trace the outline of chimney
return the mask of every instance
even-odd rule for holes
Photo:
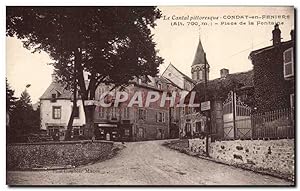
[[[224,68],[220,70],[220,74],[221,78],[227,78],[225,77],[229,74],[229,70],[225,68]]]
[[[57,81],[56,80],[56,74],[54,72],[52,75],[51,73],[52,81],[53,82]]]
[[[272,31],[273,39],[272,37],[273,45],[279,45],[281,42],[281,31],[280,31],[278,23],[276,23],[274,27],[274,30]]]
[[[290,34],[292,42],[293,41],[295,40],[294,31],[295,30],[291,30]]]

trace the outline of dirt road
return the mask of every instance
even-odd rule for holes
[[[149,141],[145,142],[125,143],[126,147],[115,157],[106,161],[78,168],[66,170],[46,171],[11,171],[7,173],[7,183],[13,185],[103,185],[289,185],[291,182],[269,176],[259,174],[233,167],[216,163],[186,155],[162,146],[163,141]]]

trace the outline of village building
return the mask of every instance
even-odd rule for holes
[[[281,32],[277,23],[272,31],[273,39],[273,45],[257,50],[251,52],[249,56],[253,65],[253,70],[230,74],[228,69],[224,68],[220,70],[220,77],[213,80],[208,80],[207,85],[201,79],[192,91],[196,91],[196,103],[200,103],[209,102],[210,108],[206,111],[201,111],[201,106],[198,108],[185,108],[180,127],[180,137],[186,137],[188,138],[208,134],[217,139],[245,139],[267,137],[293,137],[293,130],[294,122],[293,117],[295,88],[294,73],[294,64],[295,56],[294,52],[295,42],[294,32],[291,30],[291,40],[285,42],[281,42]],[[194,56],[199,60],[206,61],[205,54],[200,52],[200,56]],[[192,76],[194,71],[193,63],[192,70]],[[187,104],[190,92],[186,99]],[[199,74],[193,74],[198,77]]]
[[[180,93],[180,87],[163,76],[157,77],[153,77],[147,76],[147,80],[143,78],[132,80],[124,90],[117,88],[112,91],[112,95],[106,98],[110,102],[114,102],[115,96],[117,91],[124,91],[128,93],[128,101],[121,103],[115,108],[113,103],[111,107],[101,107],[99,104],[102,94],[110,90],[113,85],[100,84],[96,90],[94,103],[96,104],[94,115],[94,133],[95,139],[106,140],[113,140],[117,141],[121,140],[128,141],[151,140],[156,139],[176,138],[179,134],[179,125],[180,115],[179,111],[167,104],[162,107],[158,104],[162,101],[158,99],[157,103],[152,103],[147,107],[136,105],[132,107],[127,107],[128,103],[136,92],[142,92],[144,99],[147,92],[152,91],[158,92],[161,96],[165,91],[170,95],[173,91]],[[40,99],[40,103],[41,129],[47,131],[48,135],[52,136],[55,140],[64,140],[65,133],[72,110],[73,94],[60,83],[56,81],[53,74],[53,80],[50,85]],[[86,123],[83,105],[79,95],[75,112],[75,117],[73,125],[72,138],[85,138],[85,127]]]
[[[72,92],[68,90],[60,83],[56,81],[54,73],[52,75],[52,81],[51,83],[44,93],[40,98],[40,112],[41,130],[47,131],[48,135],[53,137],[54,140],[64,140],[65,136],[65,133],[72,110],[73,104],[73,96]],[[83,136],[84,127],[86,123],[85,118],[84,110],[82,102],[79,98],[77,102],[77,107],[75,110],[75,119],[74,117],[72,136],[73,138]]]
[[[163,77],[167,79],[180,88],[181,90],[186,91],[191,91],[193,88],[195,84],[195,81],[183,73],[179,70],[172,64],[171,65],[171,62],[162,74],[162,78]]]
[[[200,39],[199,41],[194,60],[191,67],[192,79],[197,83],[185,99],[187,105],[192,91],[196,92],[196,96],[195,103],[200,104],[204,102],[209,103],[209,107],[208,111],[201,111],[201,108],[195,108],[186,106],[182,111],[182,118],[180,128],[180,137],[185,138],[189,138],[209,133],[214,135],[215,138],[222,137],[232,138],[236,136],[249,136],[249,130],[250,122],[244,122],[243,126],[247,126],[248,128],[241,130],[234,135],[233,126],[233,115],[235,115],[235,120],[243,119],[247,116],[250,116],[251,111],[251,107],[253,103],[253,71],[250,71],[230,74],[228,69],[224,68],[220,70],[220,77],[213,80],[209,80],[209,72],[210,66],[208,62]],[[235,109],[237,112],[233,114],[233,103],[236,103]],[[205,84],[205,77],[207,82]]]
[[[200,108],[192,108],[194,109],[187,108],[185,109],[180,131],[181,133],[181,137],[190,137],[199,136],[200,134],[207,133],[213,134],[215,138],[228,138],[250,136],[251,122],[244,119],[249,118],[253,104],[253,71],[242,72],[230,74],[228,69],[222,69],[220,77],[216,79],[208,81],[206,89],[204,83],[198,83],[192,91],[196,91],[196,97],[195,102],[200,104],[206,101],[210,102],[209,116],[208,118]],[[235,115],[235,124],[239,130],[239,131],[235,136],[233,129],[233,115]],[[210,124],[210,129],[205,125]]]
[[[294,31],[292,30],[290,34],[292,39],[281,43],[281,32],[277,23],[272,32],[272,39],[273,45],[256,50],[251,52],[249,57],[252,61],[254,73],[254,78],[255,100],[256,104],[257,112],[266,112],[274,110],[284,109],[289,108],[294,108],[295,103],[294,99],[295,95],[295,80],[294,76],[295,70],[295,42]]]
[[[123,90],[113,90],[112,95],[109,99],[114,102],[117,91],[123,91],[128,93],[128,100],[119,104],[118,107],[114,107],[114,103],[109,107],[103,107],[100,105],[96,106],[94,118],[95,124],[95,133],[96,139],[107,139],[107,135],[112,140],[117,140],[121,139],[127,141],[136,141],[145,140],[164,139],[169,138],[170,132],[170,118],[169,114],[170,111],[168,106],[160,107],[159,101],[156,103],[150,104],[149,107],[141,107],[136,103],[132,107],[128,107],[128,104],[136,92],[141,92],[144,99],[148,91],[153,91],[157,92],[161,95],[165,91],[167,91],[168,85],[168,81],[162,77],[147,77],[149,80],[137,79],[133,81]],[[96,91],[95,97],[99,102],[102,94],[110,89],[111,87],[104,84],[100,84]]]

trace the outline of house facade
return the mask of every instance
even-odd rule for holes
[[[72,93],[59,83],[55,81],[55,78],[53,74],[51,84],[40,98],[40,110],[41,130],[47,131],[47,134],[53,137],[54,140],[64,140],[65,136],[65,133],[72,110],[73,104],[72,97]],[[82,101],[78,99],[77,103],[77,107],[75,110],[75,116],[74,120],[73,125],[72,137],[80,136],[83,135],[83,129],[85,125],[85,118],[83,106]]]
[[[262,48],[251,52],[249,57],[252,61],[254,74],[254,87],[256,107],[258,112],[265,112],[289,108],[294,108],[295,86],[295,79],[294,75],[295,71],[295,42],[294,31],[292,30],[290,34],[292,38],[288,41],[282,42],[281,39],[281,32],[278,24],[276,24],[272,33],[273,38],[272,39],[273,44],[270,46]]]
[[[130,101],[136,92],[141,92],[143,99],[143,104],[145,103],[145,99],[147,95],[147,92],[152,91],[159,93],[160,95],[169,88],[167,81],[160,77],[149,77],[150,81],[148,82],[138,79],[133,82],[123,90],[116,90],[112,91],[111,98],[108,98],[112,103],[111,107],[103,107],[100,105],[96,106],[94,117],[95,125],[95,133],[96,139],[106,139],[117,140],[121,139],[127,141],[139,141],[144,140],[165,139],[170,137],[170,111],[168,106],[160,107],[159,100],[148,107],[140,106],[137,104],[132,105],[132,107],[127,107]],[[116,107],[114,107],[114,100],[117,91],[121,91],[125,92],[129,95],[127,101],[123,102]],[[112,87],[102,84],[100,84],[96,91],[95,97],[98,102],[101,98],[101,95]]]

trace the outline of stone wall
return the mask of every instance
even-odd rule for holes
[[[70,141],[66,142],[56,142],[34,143],[11,144],[7,145],[7,170],[22,169],[27,169],[45,167],[62,167],[70,165],[72,166],[76,166],[89,163],[95,161],[105,159],[112,151],[113,146],[113,142],[105,141]]]
[[[189,148],[191,151],[199,154],[203,154],[204,155],[206,151],[206,138],[200,139],[201,138],[196,138],[194,139],[189,139],[189,145],[188,143]]]
[[[257,171],[266,170],[270,172],[274,172],[278,174],[282,175],[286,177],[294,177],[294,139],[281,139],[279,140],[243,140],[225,141],[221,141],[209,142],[209,154],[211,158],[217,161],[228,164],[233,165],[242,165],[253,170]],[[189,149],[194,152],[201,154],[205,153],[206,142],[205,139],[189,139]]]

